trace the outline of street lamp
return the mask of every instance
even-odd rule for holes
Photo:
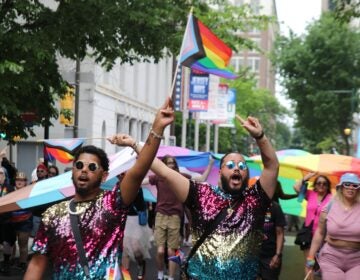
[[[346,154],[349,155],[350,155],[350,151],[349,136],[350,136],[352,131],[351,128],[345,128],[343,131],[345,136],[346,150]]]

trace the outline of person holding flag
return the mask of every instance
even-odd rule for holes
[[[275,191],[279,167],[279,163],[275,151],[263,131],[262,127],[257,118],[249,117],[245,120],[237,115],[236,118],[256,141],[259,147],[264,168],[259,178],[252,186],[248,186],[249,176],[249,171],[243,156],[237,152],[231,152],[224,155],[220,162],[219,182],[216,187],[205,182],[195,182],[186,178],[176,171],[166,166],[163,162],[156,158],[151,167],[152,171],[166,182],[169,189],[175,193],[179,201],[185,204],[191,211],[193,247],[190,260],[188,256],[184,272],[192,279],[255,279],[258,271],[259,254],[263,235],[263,226],[265,215]],[[142,150],[130,137],[125,135],[117,137],[117,145],[130,146],[138,153]],[[210,224],[213,230],[209,231]]]

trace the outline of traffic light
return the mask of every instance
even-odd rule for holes
[[[60,101],[60,123],[69,126],[74,125],[74,104],[75,88],[72,86],[67,86],[67,91],[64,96]]]

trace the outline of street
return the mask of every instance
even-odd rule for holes
[[[282,272],[279,280],[289,280],[287,279],[296,280],[304,280],[304,264],[302,251],[300,251],[299,247],[294,245],[294,234],[289,233],[285,237],[285,243],[283,255],[283,261]],[[155,248],[153,247],[151,251],[152,258],[149,260],[147,260],[146,275],[146,280],[152,280],[156,279],[157,275],[156,265],[155,260]],[[23,279],[23,275],[20,271],[13,267],[10,276],[0,276],[0,280],[19,280]],[[136,279],[136,267],[133,263],[130,270],[133,278],[131,279]],[[49,275],[44,279],[51,279]],[[184,250],[188,250],[188,248],[184,248]]]

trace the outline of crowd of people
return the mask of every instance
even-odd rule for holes
[[[180,257],[180,274],[187,279],[242,279],[279,280],[283,263],[283,252],[287,220],[280,206],[280,201],[302,197],[307,201],[306,215],[303,227],[309,227],[312,237],[309,242],[300,246],[304,254],[304,279],[313,279],[315,272],[320,273],[324,280],[342,279],[350,280],[357,279],[360,272],[360,247],[358,218],[360,211],[360,180],[357,174],[346,173],[341,177],[333,197],[330,179],[326,175],[309,172],[293,186],[295,193],[285,194],[278,179],[279,163],[276,154],[259,121],[253,117],[243,118],[236,116],[238,122],[255,140],[258,145],[263,165],[262,173],[255,181],[250,183],[249,168],[242,154],[234,151],[226,154],[220,159],[218,185],[212,185],[206,182],[214,163],[212,158],[203,174],[192,176],[181,172],[175,157],[170,154],[158,160],[156,154],[163,137],[163,131],[175,119],[171,101],[167,99],[157,113],[147,140],[143,146],[139,144],[129,135],[117,134],[108,139],[111,144],[131,147],[138,155],[133,167],[118,176],[118,183],[109,191],[102,190],[100,186],[109,176],[109,159],[103,150],[92,145],[84,146],[75,153],[72,168],[72,178],[75,189],[75,196],[55,204],[0,214],[0,238],[3,254],[0,272],[8,276],[12,265],[24,272],[24,280],[42,279],[49,267],[54,279],[122,279],[129,271],[131,261],[136,265],[136,279],[145,279],[153,239],[156,247],[157,279],[175,280],[179,268],[178,261],[169,261],[179,256],[182,240],[186,245],[191,234],[190,248],[187,255]],[[29,181],[25,173],[15,169],[8,161],[4,149],[0,154],[2,164],[0,168],[0,197],[23,189],[31,182],[36,182],[59,175],[59,168],[40,162]],[[148,204],[144,199],[141,184],[153,184],[158,192],[156,205]],[[32,253],[29,258],[28,245],[33,236]],[[15,259],[16,243],[19,248],[19,257]],[[153,219],[150,210],[149,205],[156,210]],[[147,175],[150,169],[153,175]]]

